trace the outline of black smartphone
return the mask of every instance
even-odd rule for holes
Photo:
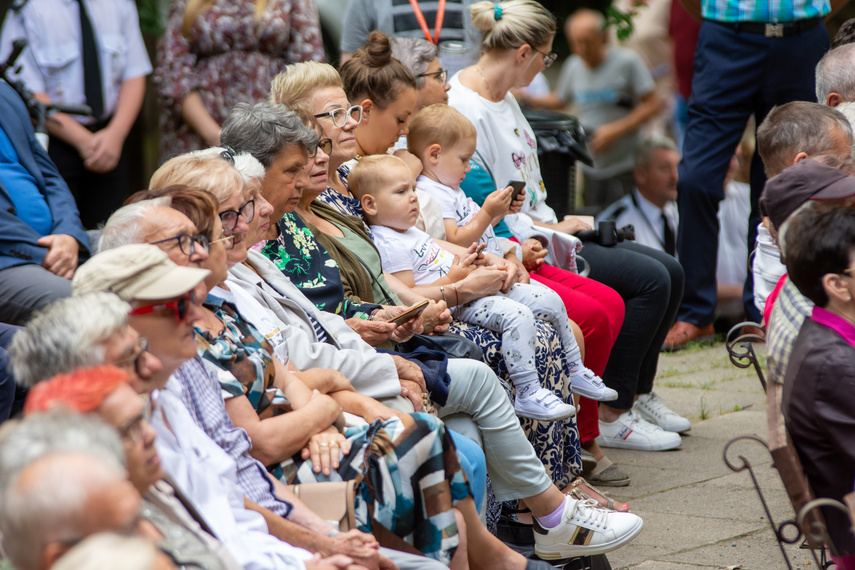
[[[506,186],[511,186],[513,189],[512,202],[518,200],[525,190],[526,183],[522,181],[509,181]]]

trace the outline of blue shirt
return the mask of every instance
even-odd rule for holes
[[[702,9],[702,18],[722,22],[751,22],[784,23],[816,18],[824,16],[830,12],[829,0],[703,0]]]
[[[5,187],[16,209],[17,217],[26,223],[43,237],[52,233],[53,222],[50,209],[35,180],[28,170],[21,165],[17,154],[11,141],[4,130],[0,127],[0,179]]]

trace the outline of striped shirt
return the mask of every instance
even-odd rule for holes
[[[720,22],[751,22],[784,23],[810,19],[824,16],[830,12],[829,0],[703,0],[702,7],[702,18]]]
[[[235,427],[225,408],[218,379],[205,365],[198,356],[187,361],[174,372],[172,377],[182,386],[181,398],[193,421],[237,463],[237,483],[247,498],[281,516],[286,517],[291,513],[291,504],[275,497],[273,484],[268,476],[266,468],[249,454],[252,445],[248,435],[242,428]]]
[[[767,332],[767,375],[770,381],[783,384],[792,349],[805,318],[810,315],[813,308],[813,303],[801,294],[791,280],[787,278],[772,309]]]

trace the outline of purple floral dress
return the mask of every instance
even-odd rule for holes
[[[181,119],[180,102],[194,90],[199,93],[208,111],[218,123],[222,124],[232,107],[242,101],[253,103],[267,99],[272,79],[290,63],[312,60],[323,61],[323,50],[318,15],[313,0],[268,0],[265,12],[260,21],[255,20],[255,0],[215,0],[211,8],[196,19],[187,38],[182,34],[182,22],[187,0],[174,0],[171,5],[166,32],[158,47],[154,77],[161,113],[160,157],[163,161],[175,155],[209,146]]]

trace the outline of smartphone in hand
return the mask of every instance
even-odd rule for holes
[[[526,183],[522,181],[509,181],[506,186],[510,186],[513,188],[512,201],[513,202],[519,199],[523,194],[525,190]]]
[[[387,322],[395,323],[397,327],[416,318],[422,313],[429,304],[429,300],[424,300],[419,303],[411,307],[398,315],[387,320]]]

